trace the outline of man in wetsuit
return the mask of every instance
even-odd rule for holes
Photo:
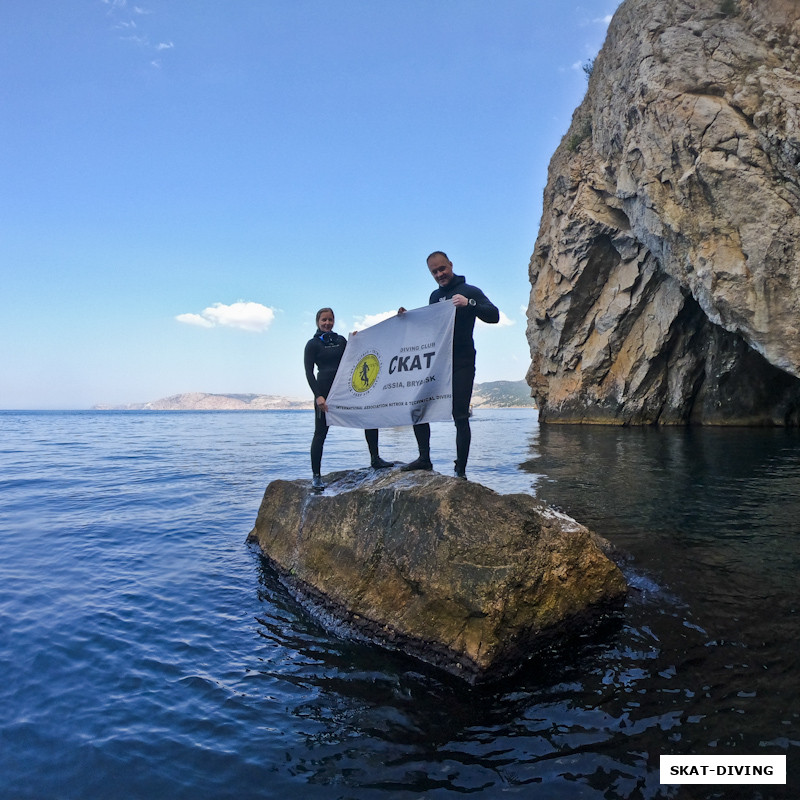
[[[465,277],[453,274],[453,265],[444,252],[435,250],[427,259],[427,266],[432,276],[440,287],[430,295],[429,303],[451,301],[456,307],[456,313],[453,340],[453,377],[452,381],[453,417],[456,428],[456,450],[455,477],[465,478],[471,440],[469,410],[474,381],[476,352],[473,337],[473,332],[476,318],[488,323],[498,323],[499,311],[479,288],[467,284]],[[418,459],[402,467],[403,471],[433,469],[430,457],[430,427],[428,423],[413,425],[419,451]]]

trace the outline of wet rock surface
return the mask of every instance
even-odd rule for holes
[[[475,684],[511,675],[551,637],[588,626],[600,613],[623,598],[627,588],[622,573],[606,553],[609,544],[575,521],[525,494],[501,495],[482,485],[433,473],[363,470],[329,474],[325,492],[314,492],[308,480],[274,481],[268,485],[249,541],[257,543],[269,563],[292,593],[321,618],[381,646],[407,653]]]

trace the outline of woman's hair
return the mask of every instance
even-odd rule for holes
[[[319,326],[319,320],[321,315],[326,312],[330,312],[335,318],[335,315],[332,308],[326,307],[319,309],[316,315],[315,323]]]

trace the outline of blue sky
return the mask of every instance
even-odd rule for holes
[[[448,252],[456,273],[482,288],[502,312],[502,324],[476,329],[477,381],[522,379],[529,364],[524,312],[530,290],[527,269],[537,234],[548,163],[587,87],[581,65],[598,53],[617,0],[552,3],[538,0],[40,0],[3,3],[0,56],[0,279],[5,311],[0,318],[0,408],[88,408],[95,404],[141,402],[190,391],[308,395],[301,358],[319,306],[332,306],[344,335],[397,308],[423,306],[435,285],[424,264],[429,251]]]

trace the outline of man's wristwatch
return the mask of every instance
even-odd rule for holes
[[[468,301],[468,303],[469,305],[474,307],[476,305],[476,301],[472,298],[471,297]]]

